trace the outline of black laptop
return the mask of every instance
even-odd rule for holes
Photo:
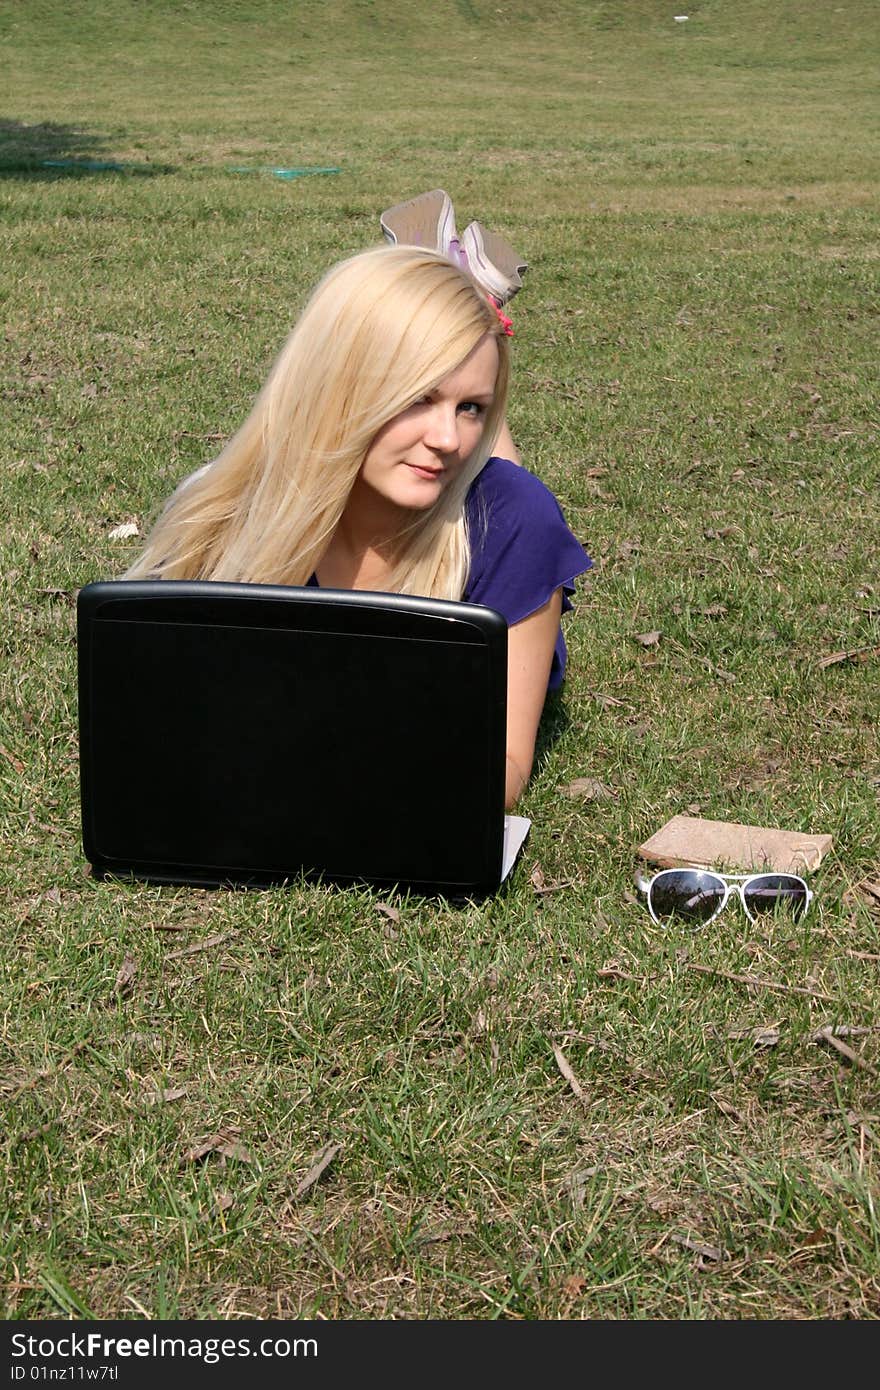
[[[214,582],[114,581],[87,585],[78,595],[79,728],[83,845],[95,874],[133,877],[161,883],[267,886],[304,876],[342,883],[367,883],[458,897],[482,896],[497,889],[511,868],[530,822],[504,815],[507,625],[499,613],[477,605],[375,593]]]

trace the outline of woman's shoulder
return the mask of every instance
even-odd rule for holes
[[[543,481],[525,467],[505,458],[492,456],[488,461],[469,489],[466,505],[469,526],[474,534],[491,521],[496,525],[503,521],[507,525],[527,524],[531,527],[564,523],[563,513],[557,498]]]
[[[573,590],[573,579],[591,566],[590,558],[570,529],[556,497],[542,481],[524,467],[502,458],[491,457],[468,492],[466,511],[471,558],[466,598],[499,608],[512,624],[540,607],[555,589],[562,586],[565,594]]]
[[[488,502],[497,502],[503,505],[534,504],[538,502],[550,502],[558,508],[558,502],[546,484],[524,466],[499,456],[493,456],[487,462],[471,486],[468,496]]]

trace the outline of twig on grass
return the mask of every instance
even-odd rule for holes
[[[880,1071],[857,1052],[851,1048],[829,1028],[818,1031],[815,1040],[828,1043],[850,1062],[866,1070],[874,1077],[880,1077]]]
[[[341,1143],[329,1143],[321,1150],[315,1163],[298,1185],[294,1193],[294,1200],[299,1201],[318,1180],[342,1147]]]
[[[875,656],[880,655],[880,644],[852,649],[835,651],[821,658],[817,663],[818,669],[825,669],[831,666],[851,661],[864,662]]]
[[[669,1239],[699,1256],[701,1260],[707,1260],[714,1263],[719,1263],[729,1258],[727,1252],[722,1248],[702,1243],[690,1236],[671,1232]]]
[[[169,953],[165,959],[173,960],[209,950],[225,942],[234,936],[235,932],[227,932],[212,936],[202,941]]]
[[[799,994],[821,999],[827,1002],[837,1002],[834,997],[819,991],[802,986],[786,985],[763,979],[757,976],[728,972],[712,967],[697,963],[687,962],[685,968],[736,982],[760,987],[778,992]]]
[[[533,890],[536,895],[540,896],[556,892],[575,885],[575,880],[569,879],[542,884],[540,887],[533,885]]]
[[[583,1102],[586,1102],[586,1095],[573,1070],[561,1049],[554,1042],[552,1046],[556,1062],[560,1072],[577,1098]]]
[[[811,1041],[816,1042],[827,1041],[827,1034],[833,1034],[836,1038],[858,1036],[863,1036],[877,1030],[880,1025],[829,1025],[826,1027],[818,1030],[811,1035]]]

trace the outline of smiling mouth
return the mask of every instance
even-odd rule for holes
[[[430,468],[408,463],[407,466],[418,476],[427,480],[438,480],[442,477],[444,470],[441,468]]]

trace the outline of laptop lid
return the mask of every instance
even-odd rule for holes
[[[115,581],[87,585],[78,595],[78,666],[82,826],[84,851],[97,875],[128,875],[160,882],[267,885],[305,874],[342,882],[362,881],[454,896],[491,893],[503,877],[507,656],[507,627],[502,615],[481,606],[386,594],[215,582]]]

